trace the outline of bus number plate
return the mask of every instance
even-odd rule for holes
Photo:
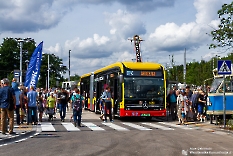
[[[141,116],[150,116],[150,114],[141,114]]]

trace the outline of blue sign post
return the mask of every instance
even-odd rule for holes
[[[223,110],[224,114],[223,112],[224,126],[224,130],[226,127],[226,107],[225,92],[226,87],[225,84],[225,75],[230,75],[231,73],[231,61],[229,60],[219,60],[218,63],[218,75],[223,75],[223,79],[224,77],[223,82]]]
[[[231,73],[231,61],[229,60],[218,60],[218,74],[221,75],[230,75]]]

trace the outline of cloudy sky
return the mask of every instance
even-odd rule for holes
[[[147,62],[157,62],[165,65],[170,62],[169,56],[174,55],[174,60],[176,65],[183,64],[184,60],[183,55],[186,48],[187,55],[187,62],[195,61],[200,61],[202,58],[206,60],[217,54],[223,56],[228,54],[220,49],[209,49],[208,45],[212,43],[211,38],[208,33],[218,26],[219,21],[217,12],[224,3],[230,4],[231,0],[36,0],[0,0],[0,36],[1,40],[6,37],[19,37],[24,38],[29,37],[34,38],[37,44],[44,40],[44,53],[52,53],[63,59],[64,65],[68,66],[68,51],[71,50],[71,75],[77,74],[81,75],[95,70],[117,61],[131,61],[136,58],[133,45],[128,39],[133,37],[133,35],[138,34],[145,40],[141,43],[142,61]]]

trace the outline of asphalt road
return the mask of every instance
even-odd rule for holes
[[[6,156],[33,156],[31,155],[40,156],[76,156],[105,156],[109,155],[114,156],[133,156],[131,155],[140,156],[176,156],[188,154],[189,155],[222,155],[228,153],[227,155],[233,155],[233,139],[232,135],[217,134],[205,132],[200,130],[192,130],[177,128],[171,130],[157,129],[155,128],[151,130],[139,130],[125,126],[130,130],[126,131],[117,131],[113,129],[107,129],[106,126],[104,131],[95,131],[87,130],[87,127],[80,127],[81,130],[76,132],[69,132],[58,128],[57,132],[43,132],[36,136],[19,143],[15,143],[5,146],[0,147],[0,154]],[[98,115],[92,115],[96,117],[93,119],[89,118],[83,120],[85,121],[97,123]],[[115,120],[114,124],[120,124],[122,121]],[[59,125],[60,121],[54,121],[54,125]],[[122,122],[130,123],[132,122],[127,120]],[[143,121],[148,123],[151,121]],[[204,153],[208,152],[212,154]]]

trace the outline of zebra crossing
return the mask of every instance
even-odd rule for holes
[[[56,130],[59,129],[63,129],[62,131],[65,131],[70,132],[89,131],[107,131],[111,130],[120,131],[126,131],[135,130],[144,131],[161,130],[170,131],[178,129],[190,130],[194,129],[194,126],[178,125],[174,124],[176,123],[158,122],[151,122],[153,123],[147,122],[138,122],[134,123],[130,122],[113,122],[115,123],[107,122],[82,122],[82,127],[76,127],[70,122],[61,122],[57,123],[47,122],[43,122],[39,125],[42,132],[53,132],[60,131],[62,130]]]

